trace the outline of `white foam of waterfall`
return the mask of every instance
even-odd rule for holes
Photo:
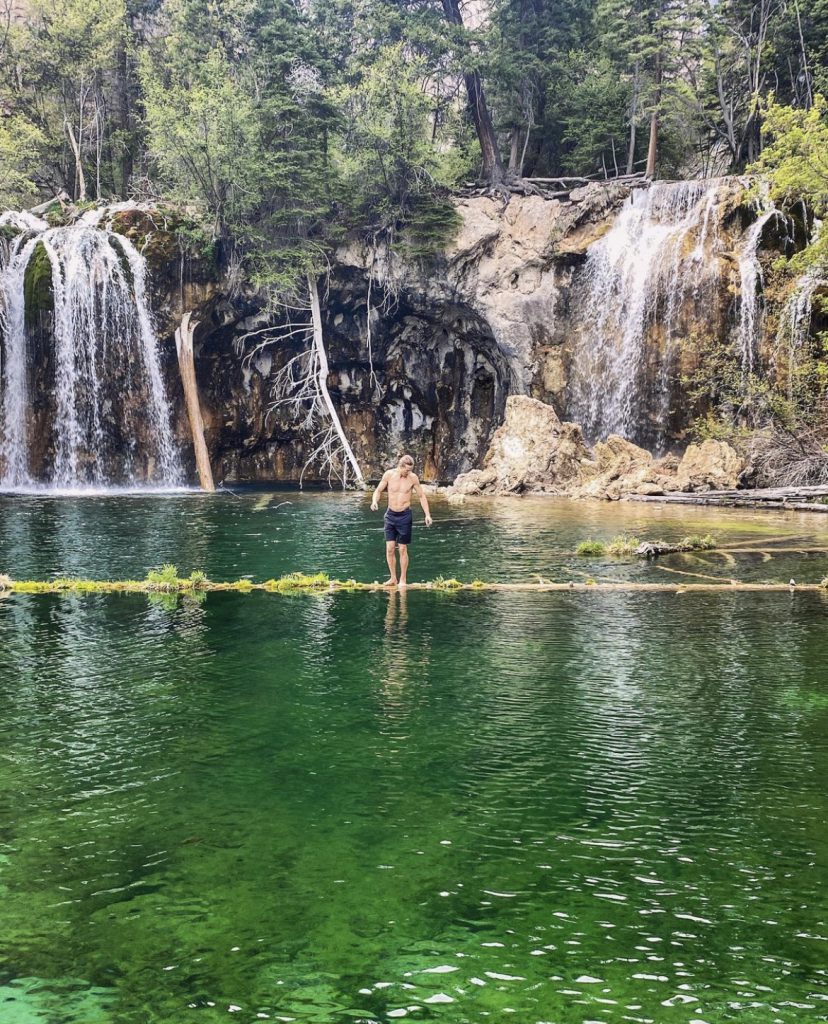
[[[764,301],[762,297],[764,278],[762,266],[758,256],[758,249],[765,227],[771,219],[781,216],[765,194],[757,202],[759,216],[746,233],[738,254],[738,267],[740,284],[736,341],[736,349],[744,379],[758,368],[758,348],[764,321]]]
[[[31,414],[29,337],[26,322],[24,288],[27,269],[39,246],[51,265],[52,333],[54,344],[54,459],[48,483],[59,489],[113,483],[148,482],[169,487],[180,483],[181,469],[171,427],[171,415],[161,370],[156,336],[146,288],[146,261],[127,238],[87,222],[54,229],[30,215],[3,215],[22,232],[11,244],[8,258],[0,268],[0,329],[3,338],[2,393],[3,426],[0,451],[1,487],[16,488],[33,484],[28,431]],[[146,438],[149,450],[138,450],[138,434]]]
[[[785,353],[788,365],[788,394],[791,398],[794,374],[799,362],[800,355],[806,350],[811,332],[814,297],[818,290],[828,290],[828,277],[824,266],[819,265],[810,268],[799,278],[780,315],[776,339],[777,360]],[[816,222],[813,240],[822,229],[822,224]]]
[[[706,273],[718,274],[718,260],[710,260],[709,236],[715,232],[718,179],[656,184],[631,194],[609,231],[590,247],[578,289],[581,295],[581,327],[573,363],[572,395],[569,415],[583,425],[585,434],[591,442],[615,432],[632,440],[658,440],[660,421],[665,421],[669,410],[670,382],[683,304],[688,293],[696,293]],[[656,401],[645,395],[648,333],[658,321],[663,328],[666,343],[655,373]]]

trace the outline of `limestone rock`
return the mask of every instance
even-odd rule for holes
[[[596,443],[592,462],[583,468],[583,484],[574,491],[575,497],[590,497],[617,500],[629,493],[639,493],[639,488],[648,484],[658,484],[660,475],[654,467],[652,453],[617,435],[609,435],[606,441]]]
[[[495,433],[485,457],[483,470],[474,470],[457,478],[452,489],[454,493],[518,493],[525,492],[563,494],[580,476],[583,463],[589,456],[578,425],[561,422],[552,407],[530,397],[513,395],[507,399],[505,420]]]
[[[700,445],[692,444],[688,447],[677,469],[676,480],[677,489],[684,491],[698,491],[735,488],[739,481],[739,477],[744,468],[744,461],[732,447],[726,442],[708,439]]]
[[[480,494],[496,482],[496,473],[491,470],[481,470],[475,469],[457,477],[449,492],[449,500],[455,496],[460,496]]]

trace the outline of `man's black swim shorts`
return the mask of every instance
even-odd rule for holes
[[[395,512],[389,509],[385,512],[384,523],[385,541],[394,541],[405,546],[411,543],[413,517],[412,511],[410,508],[400,512]]]

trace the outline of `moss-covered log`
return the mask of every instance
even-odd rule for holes
[[[283,594],[324,594],[340,592],[374,592],[392,589],[381,583],[332,579],[323,573],[310,574],[294,573],[262,582],[254,582],[245,578],[226,582],[210,581],[203,573],[195,572],[188,577],[179,577],[174,566],[165,566],[161,570],[152,572],[143,580],[93,580],[64,577],[50,580],[15,580],[7,576],[0,576],[0,594],[72,594],[111,593],[184,594],[202,592],[224,592],[249,593],[254,591]],[[439,577],[433,581],[409,584],[407,590],[450,592],[468,591],[481,592],[644,592],[667,593],[706,592],[788,592],[792,590],[814,592],[828,590],[828,578],[817,582],[799,584],[778,582],[770,583],[744,582],[732,579],[707,583],[679,583],[601,582],[590,580],[578,583],[549,581],[538,578],[532,581],[514,582],[475,581],[467,582]]]

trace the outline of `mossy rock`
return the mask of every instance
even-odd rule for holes
[[[35,247],[27,265],[24,277],[24,297],[26,325],[32,326],[36,325],[42,313],[54,311],[54,298],[52,286],[52,270],[48,255],[42,243],[38,243]]]
[[[194,219],[173,208],[161,207],[151,211],[132,209],[118,212],[112,219],[111,230],[129,239],[142,254],[153,269],[159,269],[185,252],[211,265],[215,265],[215,245],[207,230]]]
[[[71,217],[69,208],[64,207],[59,200],[55,200],[47,209],[39,215],[53,228],[66,226],[71,222]]]

